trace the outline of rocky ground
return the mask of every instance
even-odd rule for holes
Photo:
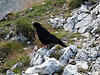
[[[5,29],[1,28],[2,33],[0,41],[17,41],[26,42],[27,46],[25,46],[23,47],[24,51],[30,51],[28,54],[28,55],[30,59],[28,63],[26,63],[28,66],[21,70],[20,74],[17,72],[16,74],[16,68],[19,69],[21,69],[26,61],[24,63],[22,62],[16,62],[16,64],[14,64],[6,71],[6,75],[21,75],[19,74],[26,75],[100,75],[100,21],[100,3],[95,3],[85,2],[79,7],[71,11],[70,16],[65,16],[65,14],[63,13],[52,15],[51,13],[49,19],[45,19],[45,23],[46,22],[51,25],[53,29],[55,29],[57,30],[53,33],[63,41],[65,42],[67,46],[68,47],[64,48],[58,45],[52,46],[53,47],[48,49],[46,48],[42,48],[44,47],[38,48],[38,45],[37,47],[36,42],[34,46],[32,46],[33,44],[32,42],[37,39],[35,37],[33,38],[31,39],[27,37],[34,37],[30,35],[33,34],[35,36],[34,31],[27,36],[21,31],[21,27],[19,28],[7,27]],[[2,32],[9,30],[7,29],[9,28],[10,32],[6,32],[7,35],[3,35],[6,34]],[[16,28],[21,32],[15,32]],[[19,26],[18,24],[20,24],[18,20],[17,27],[18,26]],[[31,31],[33,29],[29,27],[28,27]],[[28,9],[31,10],[33,10],[33,8]],[[65,7],[63,4],[63,8],[65,8],[66,4]],[[49,13],[50,13],[50,11],[46,12]],[[13,26],[13,24],[9,25],[12,26]],[[59,37],[58,34],[61,34]],[[2,73],[1,73],[2,75],[4,74]],[[1,54],[3,57],[2,53]],[[0,59],[1,60],[4,58]]]

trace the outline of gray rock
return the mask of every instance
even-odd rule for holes
[[[77,68],[81,68],[85,70],[87,70],[89,66],[88,67],[88,62],[86,61],[76,61],[76,64]]]
[[[78,15],[77,14],[73,16],[68,18],[67,21],[67,23],[63,26],[64,28],[64,30],[72,32],[74,32],[75,24],[76,24],[78,19]]]
[[[53,28],[58,28],[62,26],[63,26],[64,22],[65,24],[65,19],[61,16],[59,16],[53,19],[50,19],[50,23],[51,23]]]
[[[5,37],[5,40],[11,39],[10,38],[13,33],[13,31],[8,32],[10,33]]]
[[[64,52],[62,56],[61,56],[59,60],[62,65],[67,65],[70,58],[76,55],[77,53],[77,47],[73,45],[70,46],[66,48],[64,48]]]
[[[33,66],[42,64],[44,60],[42,56],[39,54],[35,54],[35,55],[30,62],[30,66]]]
[[[82,35],[88,38],[90,37],[90,34],[87,32],[83,34]]]
[[[49,56],[56,51],[54,51],[56,47],[55,45],[54,47],[53,47],[49,50],[48,50],[45,48],[41,48],[36,52],[29,55],[31,59],[30,66],[39,65],[43,63],[45,59],[49,57]]]
[[[28,39],[23,35],[22,34],[21,32],[20,34],[15,36],[11,38],[12,41],[16,41],[27,42]]]
[[[24,63],[19,62],[17,63],[13,66],[12,66],[10,70],[12,71],[18,67],[21,68],[23,64]]]
[[[64,75],[79,75],[77,71],[77,69],[76,65],[72,65],[68,64],[65,68],[63,74]]]
[[[80,21],[84,19],[84,18],[88,16],[88,14],[86,13],[82,13],[78,15],[78,21]]]
[[[54,58],[48,58],[45,62],[40,65],[34,66],[35,67],[30,67],[24,72],[27,74],[39,73],[44,74],[51,74],[55,72],[58,72],[62,66],[61,63]]]
[[[79,28],[78,32],[83,33],[84,33],[89,26],[88,25],[92,22],[92,18],[91,15],[88,15],[88,16],[84,18],[84,19],[80,21],[76,24],[75,29],[78,29]]]
[[[88,11],[87,6],[83,5],[82,5],[80,9],[81,12],[89,12],[89,9]]]
[[[100,25],[96,25],[98,26],[95,26],[91,32],[96,34],[100,34],[99,28],[100,30]]]
[[[78,61],[87,61],[88,57],[89,56],[85,53],[84,49],[80,49],[78,53],[77,54],[75,59]]]
[[[91,64],[92,68],[92,71],[100,71],[100,57],[99,57],[95,60],[97,61],[92,62],[92,66]]]
[[[15,73],[9,70],[8,69],[6,75],[15,75]]]
[[[20,33],[17,37],[19,41],[26,42],[28,40],[25,36]]]
[[[96,14],[96,15],[100,13],[100,2],[91,12],[92,15]]]

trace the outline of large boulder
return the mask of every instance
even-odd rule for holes
[[[32,53],[29,55],[31,59],[30,66],[34,66],[42,64],[46,59],[47,58],[52,54],[54,54],[56,46],[53,47],[49,50],[45,48],[41,48],[36,52]]]
[[[54,58],[48,58],[45,62],[40,65],[38,65],[33,67],[29,67],[25,72],[27,74],[39,73],[42,74],[51,74],[55,72],[58,72],[62,66],[61,63]]]

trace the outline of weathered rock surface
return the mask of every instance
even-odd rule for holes
[[[71,60],[71,57],[75,56],[77,53],[77,47],[73,45],[71,46],[70,46],[66,48],[63,49],[64,51],[63,55],[61,56],[59,60],[62,65],[67,65],[69,60],[70,58]]]
[[[39,65],[32,67],[28,68],[25,72],[27,74],[37,73],[44,74],[51,74],[55,72],[58,72],[62,66],[61,63],[54,58],[48,58],[45,62],[40,65]]]

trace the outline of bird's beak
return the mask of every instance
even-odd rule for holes
[[[31,23],[34,24],[34,22]]]

